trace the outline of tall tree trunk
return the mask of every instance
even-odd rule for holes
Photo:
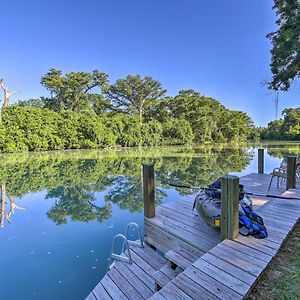
[[[142,126],[142,122],[143,114],[142,107],[139,107],[139,116],[140,126]]]

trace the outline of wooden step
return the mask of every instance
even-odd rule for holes
[[[156,291],[158,291],[163,287],[177,276],[181,271],[181,269],[179,268],[177,268],[174,270],[171,268],[166,264],[159,270],[154,273],[153,277],[155,281],[155,287]]]
[[[177,246],[174,251],[176,252],[188,260],[192,263],[196,261],[201,255],[196,255],[188,250],[182,247],[178,246]]]
[[[178,266],[180,268],[184,270],[188,267],[194,262],[198,259],[198,257],[190,252],[180,247],[176,247],[176,249],[175,250],[171,250],[166,253],[165,256],[169,261],[169,264],[172,269],[174,269]]]

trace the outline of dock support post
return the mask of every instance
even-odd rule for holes
[[[296,156],[288,156],[287,163],[287,171],[286,186],[286,190],[290,189],[291,188],[295,188],[296,186]]]
[[[264,174],[264,149],[258,149],[258,173],[260,174]]]
[[[152,218],[155,217],[155,193],[154,172],[154,165],[152,164],[143,164],[143,185],[144,205],[144,216],[148,218]]]
[[[230,175],[226,175],[221,178],[221,240],[228,239],[232,240],[238,237],[239,227],[239,177]]]

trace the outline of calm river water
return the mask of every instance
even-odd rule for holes
[[[193,191],[171,188],[167,182],[183,183],[202,186],[227,173],[242,175],[257,171],[257,147],[266,148],[265,171],[269,172],[280,163],[283,157],[289,154],[300,155],[300,143],[288,143],[274,142],[252,145],[234,146],[224,145],[138,149],[51,152],[44,153],[0,155],[1,212],[0,220],[0,298],[7,300],[26,299],[61,300],[83,300],[105,273],[112,240],[117,233],[123,233],[129,221],[137,222],[143,230],[143,205],[141,185],[141,164],[151,162],[155,164],[157,204],[174,200]]]

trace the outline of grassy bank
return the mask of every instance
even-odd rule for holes
[[[249,300],[256,299],[285,299],[294,300],[300,299],[300,222],[298,224],[278,254],[268,268],[260,280],[247,299]]]

